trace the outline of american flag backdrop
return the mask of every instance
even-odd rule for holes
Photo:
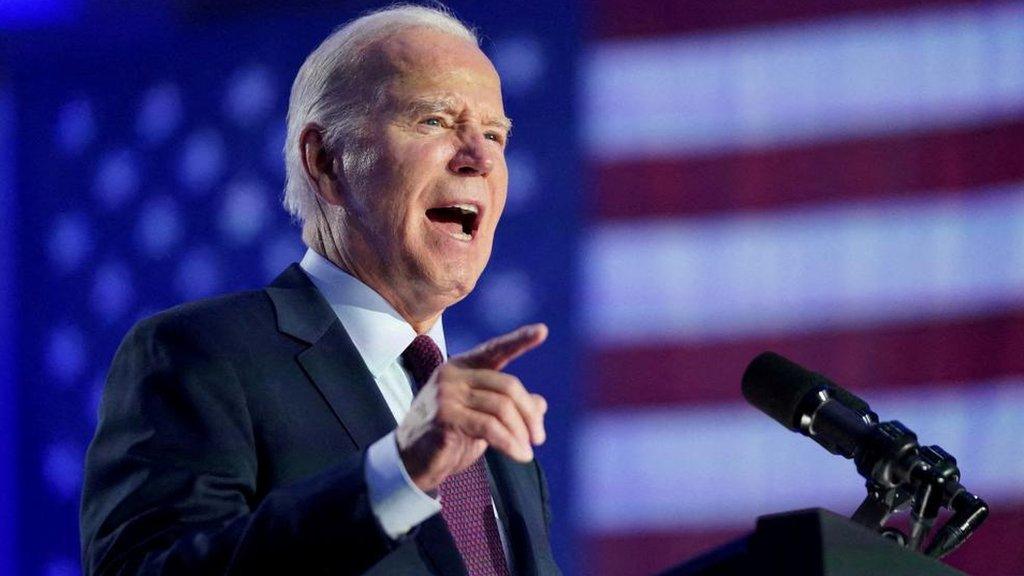
[[[741,400],[740,381],[744,366],[760,351],[772,349],[846,386],[867,400],[883,420],[897,419],[916,431],[922,444],[939,444],[958,458],[964,485],[990,502],[993,513],[975,537],[946,560],[971,574],[1024,574],[1024,269],[1024,5],[1015,3],[879,0],[836,2],[677,2],[597,0],[589,9],[590,33],[580,71],[581,133],[586,162],[589,221],[581,253],[586,409],[578,423],[575,502],[582,545],[582,572],[598,576],[649,574],[751,531],[758,515],[815,506],[850,515],[865,493],[853,464],[782,428]]]

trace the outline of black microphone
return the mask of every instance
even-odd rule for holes
[[[938,489],[935,495],[922,498],[914,507],[915,531],[912,535],[913,547],[919,548],[939,505],[950,506],[956,513],[928,549],[930,555],[941,557],[959,546],[978,527],[988,514],[988,508],[984,501],[970,493],[960,484],[955,459],[937,446],[919,447],[915,433],[897,421],[881,422],[865,401],[820,374],[808,370],[773,352],[764,352],[750,362],[742,378],[742,393],[748,402],[789,429],[810,437],[834,454],[853,459],[860,474],[872,485],[883,490],[899,491],[924,487]]]
[[[809,436],[831,452],[852,459],[871,431],[871,426],[878,423],[877,416],[865,401],[834,383],[823,375],[810,371],[773,352],[764,352],[751,361],[742,377],[742,393],[748,402],[791,430]]]
[[[897,421],[878,423],[878,419],[865,402],[821,375],[810,371],[773,352],[763,352],[749,364],[743,376],[742,391],[748,402],[792,430],[812,438],[832,453],[854,460],[861,475],[887,489],[909,482],[911,474],[921,468],[916,434]]]

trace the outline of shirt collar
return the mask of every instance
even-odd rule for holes
[[[300,265],[329,304],[344,327],[371,373],[376,378],[389,366],[396,361],[417,335],[409,323],[378,293],[313,250],[308,248]],[[447,358],[442,320],[440,316],[427,333],[439,347],[443,357]]]

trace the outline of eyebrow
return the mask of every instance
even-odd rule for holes
[[[418,116],[433,113],[445,113],[455,116],[458,105],[458,100],[453,96],[433,98],[427,97],[414,99],[406,106],[405,113],[409,116]],[[503,116],[501,117],[493,117],[485,119],[482,123],[483,125],[501,128],[507,132],[511,132],[512,126],[512,119]]]

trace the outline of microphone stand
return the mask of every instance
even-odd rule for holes
[[[743,376],[743,393],[749,402],[791,430],[812,438],[831,453],[854,460],[858,473],[866,479],[867,495],[852,517],[853,521],[880,533],[901,545],[939,559],[947,555],[965,542],[988,516],[989,508],[983,500],[967,491],[961,483],[955,458],[937,445],[920,447],[916,434],[898,421],[881,422],[865,401],[836,385],[822,375],[810,371],[772,352],[765,352],[756,357],[748,366]],[[910,509],[910,536],[885,524],[893,515]],[[926,544],[939,513],[944,507],[954,512],[930,543]]]
[[[874,427],[870,447],[854,456],[858,471],[866,478],[867,495],[852,516],[853,521],[872,529],[901,545],[917,551],[921,551],[941,508],[948,508],[954,512],[923,552],[931,557],[942,558],[963,544],[983,522],[989,511],[987,504],[980,498],[970,493],[959,481],[959,471],[954,457],[937,445],[922,447],[917,444],[916,435],[900,423],[893,421],[878,424]],[[897,529],[885,525],[889,518],[910,508],[911,524],[909,537]],[[866,418],[877,418],[872,412]]]

